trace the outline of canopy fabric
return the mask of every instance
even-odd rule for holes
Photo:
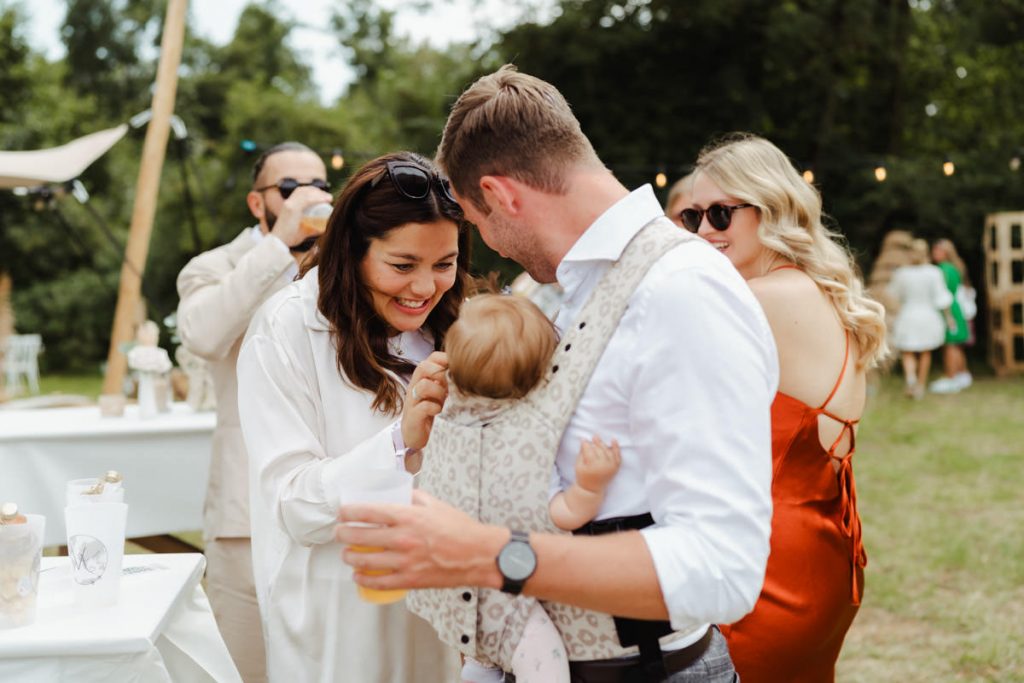
[[[117,127],[97,132],[77,139],[64,145],[48,149],[31,151],[0,151],[0,188],[30,187],[48,183],[61,183],[76,178],[90,165],[105,153],[125,135],[129,127],[126,123]]]

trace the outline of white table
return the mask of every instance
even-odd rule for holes
[[[99,476],[111,468],[123,473],[125,484],[125,502],[129,505],[127,537],[134,538],[201,529],[203,503],[208,479],[212,434],[216,420],[215,413],[195,413],[184,403],[175,403],[170,412],[147,420],[139,419],[136,406],[128,406],[122,418],[102,418],[97,406],[27,410],[0,410],[0,501],[16,501],[22,511],[46,515],[45,544],[54,545],[66,543],[64,525],[65,483],[72,479]]]
[[[240,683],[241,678],[218,631],[206,597],[199,582],[205,566],[203,556],[196,554],[126,555],[118,604],[88,611],[74,607],[68,557],[43,557],[36,622],[32,625],[0,631],[0,679],[6,683],[63,681],[109,683],[135,682]]]

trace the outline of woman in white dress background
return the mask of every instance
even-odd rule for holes
[[[945,344],[946,329],[954,325],[950,311],[952,296],[947,288],[941,270],[931,263],[927,241],[916,239],[910,245],[909,264],[895,269],[889,285],[889,293],[899,304],[899,309],[893,324],[891,344],[900,351],[905,379],[905,394],[919,400],[924,394],[931,365],[931,352]]]
[[[369,162],[352,177],[336,201],[326,230],[301,277],[268,300],[254,316],[241,350],[238,365],[240,417],[250,461],[252,537],[254,572],[267,649],[270,682],[388,683],[457,680],[460,662],[455,652],[440,643],[430,625],[408,612],[403,602],[380,606],[360,600],[349,567],[340,561],[341,547],[333,542],[340,483],[354,470],[419,466],[404,462],[404,455],[425,445],[432,421],[447,395],[443,354],[435,354],[468,291],[469,232],[444,180],[428,160],[411,153],[394,153]]]

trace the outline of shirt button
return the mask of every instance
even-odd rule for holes
[[[473,595],[469,592],[467,591],[462,593],[462,599],[467,602],[471,601]]]
[[[460,637],[460,641],[464,644],[468,644],[471,638],[467,635],[463,635]]]

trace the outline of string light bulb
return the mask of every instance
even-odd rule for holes
[[[334,149],[331,159],[331,167],[335,170],[340,170],[343,168],[345,161],[341,149]]]
[[[887,170],[883,164],[879,164],[874,170],[874,176],[878,182],[884,182],[887,177]]]
[[[803,171],[802,176],[808,184],[813,184],[815,176],[811,169],[807,169]]]
[[[952,176],[955,172],[955,165],[949,157],[946,157],[942,167],[945,176]]]
[[[1020,155],[1014,155],[1009,162],[1009,167],[1011,171],[1016,172],[1020,170],[1021,164],[1021,159]]]
[[[658,188],[663,188],[667,186],[668,181],[667,176],[663,171],[659,171],[655,178],[655,183]]]

